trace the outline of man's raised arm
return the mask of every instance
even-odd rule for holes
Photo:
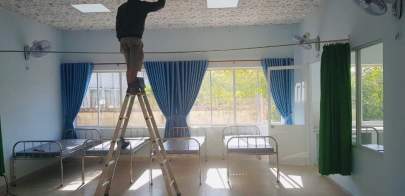
[[[150,12],[157,11],[161,9],[165,6],[166,0],[159,0],[156,2],[148,2],[144,1],[142,2],[146,10]]]

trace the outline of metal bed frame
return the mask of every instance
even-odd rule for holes
[[[151,145],[149,137],[145,135],[142,131],[134,131],[134,129],[132,129],[128,128],[126,135],[125,140],[130,141],[142,140],[143,142],[133,147],[131,142],[129,142],[129,146],[125,149],[121,149],[121,154],[130,154],[130,181],[131,185],[134,181],[133,176],[133,170],[135,153],[139,151],[141,149],[149,142],[151,148]],[[110,147],[110,144],[111,140],[104,139],[98,143],[99,144],[92,147],[93,148],[88,148],[82,151],[81,166],[82,164],[82,181],[84,184],[85,180],[85,158],[100,158],[100,157],[104,158],[107,154]],[[150,185],[152,185],[152,153],[150,150],[149,156],[150,164],[150,169],[149,167],[150,173]],[[101,149],[93,149],[98,147],[99,145]],[[129,135],[129,137],[126,136]]]
[[[184,155],[196,155],[198,156],[199,166],[199,173],[200,185],[202,185],[202,178],[201,151],[201,147],[204,143],[204,153],[205,161],[207,161],[207,140],[206,131],[204,131],[204,135],[199,137],[193,136],[188,137],[184,137],[183,133],[191,129],[188,127],[174,127],[173,129],[172,127],[172,132],[176,133],[175,136],[183,136],[181,137],[165,138],[164,144],[165,148],[166,151],[169,156]]]
[[[225,158],[226,153],[227,171],[227,180],[230,185],[230,172],[229,155],[232,153],[238,154],[255,155],[259,157],[262,155],[269,155],[269,164],[271,164],[270,159],[272,155],[276,155],[277,179],[277,183],[279,183],[280,174],[279,165],[279,153],[278,142],[274,137],[270,136],[263,136],[260,134],[260,130],[257,126],[249,125],[243,126],[234,126],[224,127],[222,135],[222,140],[224,143],[224,148],[223,157]]]
[[[76,144],[75,148],[69,149],[65,149],[64,143],[73,142],[77,139],[65,140],[25,140],[16,142],[13,146],[12,156],[11,160],[10,168],[10,172],[13,186],[16,186],[16,169],[15,167],[17,160],[33,160],[54,159],[58,159],[60,167],[60,178],[61,182],[60,185],[62,188],[64,182],[63,159],[74,156],[78,152],[95,144],[96,143],[88,141],[94,141],[101,140],[101,133],[96,129],[88,129],[78,128],[80,129],[67,130],[67,133],[73,133],[79,138],[84,138],[78,140],[83,140],[82,144]]]
[[[371,135],[374,131],[376,135],[376,140],[377,144],[363,144],[361,140],[363,139],[360,136],[360,141],[361,145],[368,147],[369,147],[378,151],[383,152],[384,150],[384,149],[383,145],[380,145],[380,133],[383,132],[379,130],[375,127],[369,126],[362,126],[360,132],[363,133],[371,133]]]

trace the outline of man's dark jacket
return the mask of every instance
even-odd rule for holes
[[[149,12],[157,11],[163,8],[165,4],[165,0],[159,0],[156,2],[148,2],[137,0],[128,0],[127,2],[121,5],[118,9],[116,20],[116,28],[117,38],[120,39],[126,37],[135,37],[142,38],[145,26],[145,21],[147,16]]]

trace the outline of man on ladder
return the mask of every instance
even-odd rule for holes
[[[98,196],[109,195],[109,193],[117,164],[119,159],[121,148],[125,148],[128,144],[123,140],[130,117],[135,98],[137,97],[143,113],[150,136],[152,144],[152,150],[153,154],[160,164],[168,195],[173,195],[173,190],[177,196],[181,195],[176,181],[168,161],[166,152],[163,145],[148,99],[145,92],[145,87],[143,78],[137,78],[137,73],[141,70],[144,56],[143,51],[142,35],[143,35],[146,17],[149,12],[157,11],[165,6],[165,0],[159,0],[156,2],[146,2],[139,0],[130,0],[119,7],[117,17],[116,26],[117,36],[121,44],[121,51],[124,55],[127,63],[127,75],[128,89],[121,110],[120,115],[111,142],[109,152],[105,158],[105,162],[103,170],[99,180],[95,195]]]
[[[142,37],[144,32],[145,25],[145,21],[147,16],[149,12],[157,11],[163,8],[165,4],[165,0],[159,0],[156,2],[147,2],[139,0],[129,0],[121,5],[118,9],[116,20],[116,33],[117,37],[120,42],[120,51],[124,54],[127,64],[127,73],[128,93],[135,94],[137,85],[137,74],[142,68],[144,58]]]

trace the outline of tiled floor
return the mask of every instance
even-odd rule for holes
[[[277,185],[274,173],[275,172],[265,159],[259,160],[254,157],[238,156],[232,156],[231,162],[231,186],[226,181],[226,162],[220,159],[210,160],[204,163],[202,186],[199,185],[198,161],[190,157],[176,158],[171,161],[174,172],[183,196],[258,196],[270,195],[275,196],[291,196],[296,195],[319,196],[335,196],[346,195],[342,190],[326,178],[319,175],[315,168],[299,166],[281,166],[281,183]],[[47,169],[38,175],[32,176],[19,183],[12,191],[19,196],[28,195],[54,196],[65,195],[93,195],[97,182],[97,177],[100,173],[101,164],[95,159],[86,164],[86,183],[81,186],[80,163],[78,160],[68,160],[65,165],[65,186],[61,188],[58,187],[59,179],[57,167]],[[111,195],[115,196],[121,195],[162,196],[166,194],[163,179],[161,173],[156,164],[153,165],[153,187],[149,186],[148,160],[139,160],[135,161],[134,176],[135,183],[130,184],[129,179],[129,160],[122,160],[119,165],[117,174],[113,184]]]

